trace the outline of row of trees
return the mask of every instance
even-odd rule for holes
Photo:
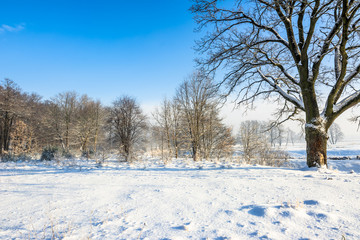
[[[69,92],[61,93],[46,101],[42,101],[40,95],[24,93],[12,80],[5,79],[0,86],[0,154],[3,156],[8,154],[15,155],[39,153],[46,147],[50,146],[58,148],[62,154],[69,155],[75,152],[79,152],[85,155],[97,152],[98,148],[108,148],[112,147],[118,149],[127,161],[131,156],[131,151],[139,138],[139,132],[146,128],[146,120],[134,98],[124,96],[119,98],[109,107],[105,107],[98,101],[96,101],[86,95],[81,96],[75,92]]]
[[[101,150],[117,150],[125,161],[136,158],[136,152],[145,152],[149,148],[160,153],[164,159],[186,155],[190,156],[196,161],[203,158],[223,157],[231,154],[234,141],[230,128],[226,127],[219,116],[220,100],[218,95],[213,86],[212,80],[200,72],[195,72],[178,87],[175,97],[171,100],[164,100],[160,107],[152,114],[155,120],[152,125],[134,98],[126,96],[118,98],[108,107],[103,106],[100,101],[94,100],[86,95],[80,95],[75,92],[67,92],[58,94],[49,100],[42,101],[40,95],[23,93],[15,83],[8,79],[4,80],[0,86],[0,129],[1,155],[12,154],[17,155],[35,153],[39,153],[46,147],[56,147],[62,154],[69,156],[76,152],[88,156]]]
[[[301,137],[290,129],[286,129],[281,125],[275,125],[271,122],[251,121],[242,122],[236,140],[232,135],[232,129],[224,125],[219,114],[222,104],[217,89],[213,86],[213,81],[202,72],[193,72],[178,88],[172,100],[164,99],[160,106],[154,112],[152,125],[143,113],[135,99],[127,96],[121,97],[114,101],[111,106],[107,107],[85,95],[80,96],[75,92],[67,92],[59,94],[47,101],[41,101],[41,97],[35,94],[23,93],[15,83],[7,79],[0,85],[0,153],[17,155],[41,152],[42,148],[51,146],[59,148],[63,154],[69,156],[75,152],[81,153],[86,156],[102,151],[117,150],[121,157],[126,161],[133,159],[136,152],[151,151],[160,155],[164,160],[185,155],[190,156],[195,160],[228,157],[232,155],[234,144],[241,143],[245,159],[250,159],[275,147],[299,141]],[[329,142],[334,144],[343,137],[340,127],[335,124],[329,130]]]
[[[0,132],[1,154],[12,154],[17,155],[41,152],[42,148],[51,146],[59,148],[63,154],[69,156],[75,152],[82,153],[85,157],[100,151],[117,150],[121,157],[126,161],[133,159],[136,152],[151,151],[160,154],[164,160],[185,155],[190,156],[195,160],[228,157],[232,155],[234,143],[240,143],[243,147],[243,152],[246,159],[255,158],[259,153],[269,152],[271,148],[299,141],[299,135],[290,129],[286,129],[280,125],[274,125],[270,122],[248,121],[241,123],[239,132],[236,139],[232,136],[232,129],[225,126],[219,114],[222,104],[217,89],[213,84],[213,80],[201,72],[194,72],[178,87],[174,97],[170,100],[166,98],[154,112],[152,125],[143,113],[135,99],[127,96],[121,97],[114,101],[111,106],[107,107],[85,95],[81,96],[75,92],[67,92],[59,94],[47,101],[41,101],[41,97],[35,94],[23,93],[15,83],[7,79],[0,85]],[[334,144],[343,137],[339,126],[335,124],[329,129],[329,137],[330,143]]]

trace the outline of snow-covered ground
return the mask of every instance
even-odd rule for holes
[[[298,168],[277,168],[237,164],[195,163],[175,160],[166,165],[153,160],[131,164],[110,162],[99,168],[93,163],[84,161],[72,166],[61,166],[54,163],[26,162],[15,162],[0,163],[0,239],[50,239],[54,238],[75,239],[343,239],[360,239],[360,160],[330,161],[331,170],[309,170],[304,167],[304,159],[292,160]]]

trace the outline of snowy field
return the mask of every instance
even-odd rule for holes
[[[55,163],[27,162],[12,162],[0,163],[0,239],[219,239],[360,239],[360,160],[329,161],[330,169],[310,170],[305,167],[305,159],[292,160],[292,168],[277,168],[239,164],[204,163],[194,163],[190,161],[173,161],[166,165],[154,160],[129,164],[109,161],[101,167],[86,161],[69,163],[61,165]]]

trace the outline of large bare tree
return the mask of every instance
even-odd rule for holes
[[[187,80],[186,80],[178,87],[176,95],[176,101],[180,104],[180,108],[182,113],[186,128],[186,132],[189,137],[189,140],[191,148],[192,156],[195,161],[199,160],[201,148],[201,140],[203,133],[203,128],[205,116],[207,114],[207,110],[216,96],[216,93],[213,89],[212,83],[210,78],[206,77],[202,72],[195,72],[189,76]]]
[[[360,69],[359,56],[360,40],[359,36],[360,18],[359,12],[360,1],[352,0],[255,0],[241,1],[195,0],[191,9],[199,28],[208,31],[198,43],[198,50],[204,57],[199,60],[199,65],[210,73],[225,72],[224,77],[220,84],[227,87],[227,94],[237,91],[239,104],[252,104],[259,97],[269,98],[274,97],[282,103],[278,123],[295,118],[302,112],[305,116],[305,131],[307,146],[307,165],[310,167],[327,165],[327,131],[336,118],[344,112],[360,102],[360,94],[358,82]]]

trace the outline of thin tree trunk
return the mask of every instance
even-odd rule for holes
[[[162,132],[161,134],[161,157],[163,161],[164,159],[164,138]]]
[[[131,157],[132,153],[131,150],[131,146],[127,144],[124,144],[123,147],[124,151],[125,161],[128,162],[132,160],[132,155]]]
[[[99,135],[99,113],[100,109],[99,111],[100,106],[98,105],[97,104],[96,115],[96,126],[95,130],[94,143],[94,153],[98,152],[97,151],[98,133]]]
[[[96,129],[96,132],[94,138],[94,153],[98,152],[97,151],[97,145],[98,133],[98,129]]]
[[[175,150],[175,158],[178,159],[178,147],[176,145]]]
[[[196,162],[198,159],[198,149],[194,143],[193,144],[192,148],[193,152],[193,160]]]

